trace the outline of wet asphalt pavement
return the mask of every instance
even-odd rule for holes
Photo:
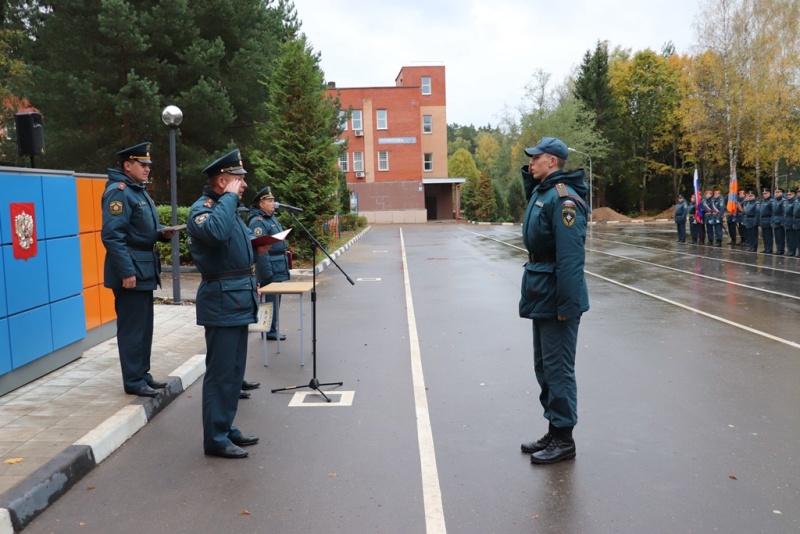
[[[575,430],[578,458],[550,466],[533,466],[519,450],[520,442],[540,437],[545,431],[532,364],[531,325],[516,314],[524,258],[519,227],[429,224],[376,226],[336,261],[357,283],[352,287],[333,265],[317,277],[317,375],[321,382],[344,381],[342,388],[326,388],[335,402],[327,406],[311,394],[297,408],[289,404],[308,389],[270,394],[270,388],[307,384],[311,377],[311,308],[306,300],[306,367],[299,366],[298,297],[283,297],[282,320],[288,338],[266,368],[261,363],[261,340],[252,335],[246,377],[264,385],[240,405],[236,425],[262,438],[245,461],[203,457],[199,381],[25,530],[33,532],[222,532],[493,533],[526,532],[557,533],[794,532],[800,531],[800,327],[800,259],[748,253],[738,247],[716,248],[676,243],[673,224],[595,225],[587,242],[587,275],[592,309],[582,318],[578,346],[579,423]]]

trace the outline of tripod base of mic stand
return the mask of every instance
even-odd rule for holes
[[[272,389],[271,392],[274,393],[281,391],[286,391],[303,388],[308,388],[316,391],[325,398],[326,402],[331,402],[330,398],[321,390],[318,388],[321,386],[342,386],[344,382],[326,383],[320,383],[317,378],[313,378],[308,385],[304,385],[292,386],[282,388]]]

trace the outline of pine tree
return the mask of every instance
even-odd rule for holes
[[[267,184],[271,187],[278,201],[301,207],[306,211],[297,217],[323,245],[328,241],[322,230],[337,211],[337,191],[340,173],[337,164],[343,145],[335,143],[339,133],[339,102],[326,96],[323,74],[319,66],[319,58],[307,43],[305,35],[300,34],[282,43],[270,77],[262,82],[267,85],[269,96],[265,105],[267,120],[258,126],[257,145],[250,157],[255,166],[255,180],[251,181],[257,188]],[[298,232],[293,239],[301,257],[310,257],[312,245],[309,239]]]

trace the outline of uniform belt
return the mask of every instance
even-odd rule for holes
[[[268,254],[272,256],[284,255],[287,253],[284,251],[274,251],[274,252],[270,250],[269,252],[268,250]]]
[[[252,274],[251,269],[242,269],[233,271],[229,271],[217,273],[202,273],[202,279],[206,281],[211,281],[237,278],[245,276],[249,276]]]
[[[528,253],[529,262],[534,263],[555,263],[556,259],[554,255],[539,255]]]

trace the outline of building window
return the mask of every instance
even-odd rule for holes
[[[376,117],[377,119],[377,130],[384,130],[388,129],[388,114],[386,109],[378,109]]]
[[[422,95],[430,95],[432,94],[431,85],[431,77],[429,76],[424,76],[421,78],[422,82],[421,83]]]
[[[339,124],[340,128],[344,131],[347,131],[347,112],[345,111],[340,110],[339,113]]]
[[[353,152],[353,170],[356,172],[364,172],[364,152]]]
[[[349,161],[348,154],[349,153],[345,152],[341,154],[340,153],[338,165],[339,165],[340,171],[345,173],[350,171],[349,170]]]
[[[424,171],[429,172],[433,171],[433,154],[431,153],[425,153],[423,156],[423,167]]]
[[[423,134],[431,134],[432,132],[432,116],[430,115],[423,115]]]
[[[353,110],[351,119],[352,125],[353,130],[363,130],[362,114],[362,110]]]
[[[378,151],[378,171],[389,171],[389,151]]]

